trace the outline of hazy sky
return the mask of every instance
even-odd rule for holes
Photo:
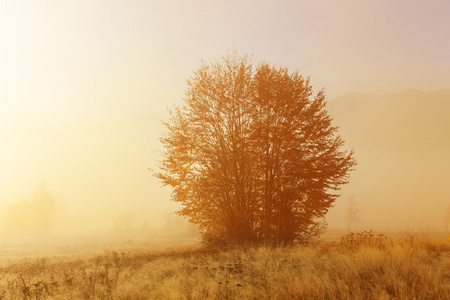
[[[215,59],[234,49],[241,53],[253,54],[257,60],[285,66],[311,77],[316,91],[323,87],[330,98],[357,91],[382,92],[397,91],[410,88],[427,90],[448,89],[450,80],[450,1],[379,0],[375,1],[200,1],[117,1],[113,0],[47,1],[0,1],[0,203],[25,197],[45,179],[52,188],[52,178],[61,178],[68,174],[67,152],[82,153],[97,147],[92,144],[83,145],[78,140],[91,125],[166,113],[166,108],[181,100],[186,86],[186,80],[199,65],[201,59]],[[73,190],[60,188],[59,195],[65,195]],[[87,138],[83,143],[92,143],[95,138]],[[44,168],[50,163],[51,171]],[[78,157],[82,154],[70,154]]]
[[[450,1],[444,1],[237,1],[113,1],[62,1],[0,1],[0,55],[1,59],[0,80],[1,122],[14,120],[53,121],[119,118],[165,112],[166,107],[182,97],[186,80],[198,66],[201,59],[217,58],[233,49],[255,55],[256,59],[291,68],[311,77],[317,89],[324,87],[331,98],[357,90],[400,90],[408,88],[429,89],[447,88],[450,77]]]

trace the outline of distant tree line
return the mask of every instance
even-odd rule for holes
[[[0,219],[0,230],[5,234],[21,235],[38,234],[47,234],[53,232],[54,220],[54,209],[55,201],[51,192],[46,188],[45,184],[41,184],[37,189],[33,195],[31,200],[21,200],[7,204],[3,210]]]

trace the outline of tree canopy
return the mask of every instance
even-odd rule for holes
[[[342,151],[343,141],[339,136],[326,109],[325,95],[323,89],[314,95],[308,78],[303,77],[296,72],[290,73],[287,68],[277,68],[264,63],[255,65],[249,57],[232,53],[220,61],[204,62],[188,81],[188,86],[183,105],[172,109],[166,132],[161,139],[165,149],[160,172],[155,175],[173,189],[171,199],[182,205],[178,213],[199,226],[204,239],[208,242],[285,244],[295,242],[306,242],[310,237],[318,235],[324,223],[324,216],[337,197],[340,186],[348,182],[350,172],[356,164],[352,151]]]

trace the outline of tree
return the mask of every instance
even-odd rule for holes
[[[6,234],[25,235],[35,234],[44,235],[49,234],[53,231],[54,223],[54,215],[55,201],[53,195],[43,182],[36,190],[33,195],[31,200],[21,200],[14,202],[8,204],[1,213],[0,220],[0,231]]]
[[[133,222],[134,224],[135,219],[131,214],[124,212],[123,212],[117,217],[113,217],[113,223],[115,231],[121,232],[126,231],[124,232],[129,232],[131,229]]]
[[[276,68],[264,63],[254,66],[249,57],[233,53],[216,62],[203,63],[188,82],[184,105],[175,108],[166,124],[167,130],[161,139],[165,149],[160,172],[155,174],[164,184],[173,187],[171,198],[182,206],[178,214],[199,225],[204,241],[209,242],[242,243],[246,242],[284,244],[296,241],[303,242],[318,234],[324,223],[324,216],[338,195],[335,193],[341,185],[348,182],[349,173],[355,165],[352,152],[342,152],[343,141],[337,134],[325,107],[326,102],[323,90],[313,97],[312,88],[308,80],[297,73],[290,74],[287,68]]]
[[[443,221],[444,221],[445,230],[448,232],[450,227],[450,206],[449,206],[447,211],[446,213]]]
[[[353,195],[349,198],[348,206],[346,212],[346,220],[348,224],[348,230],[350,233],[351,229],[351,225],[357,222],[359,222],[358,213],[359,215],[359,210],[356,205]]]
[[[33,208],[35,220],[34,221],[35,230],[41,233],[50,233],[53,229],[53,215],[55,203],[52,193],[46,187],[45,183],[42,183],[38,188],[33,195],[32,201],[31,203]]]

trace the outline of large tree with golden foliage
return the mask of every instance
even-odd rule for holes
[[[295,242],[306,242],[309,238],[318,234],[324,223],[324,217],[338,195],[336,193],[340,186],[348,182],[349,174],[355,164],[353,153],[340,150],[344,143],[337,134],[325,107],[325,96],[323,90],[314,96],[309,81],[297,73],[289,73],[287,68],[276,68],[264,63],[255,66],[247,56],[242,57],[234,53],[217,62],[203,63],[188,82],[184,104],[174,109],[167,124],[167,130],[161,139],[165,149],[160,172],[155,175],[173,189],[172,200],[182,205],[178,213],[199,226],[205,242],[285,244]]]

